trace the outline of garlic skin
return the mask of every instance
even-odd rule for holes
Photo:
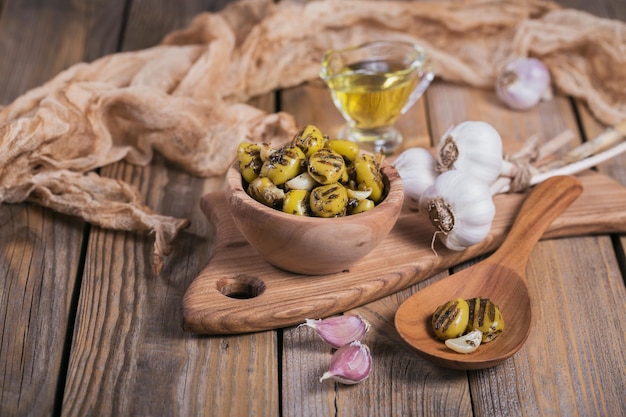
[[[445,345],[452,350],[456,352],[465,354],[474,352],[480,345],[482,341],[483,332],[478,329],[475,329],[464,335],[460,336],[456,338],[450,339],[445,340]]]
[[[427,149],[419,147],[414,147],[403,151],[396,159],[393,164],[401,178],[403,184],[405,197],[405,205],[412,209],[417,209],[419,200],[423,192],[434,183],[438,175],[436,168],[437,162],[433,155]]]
[[[423,193],[419,201],[419,212],[431,221],[438,230],[437,234],[447,248],[456,251],[460,251],[480,242],[486,238],[491,229],[491,225],[495,216],[495,204],[488,184],[476,178],[461,171],[452,170],[440,174],[434,184]]]
[[[338,382],[349,385],[355,384],[364,380],[368,377],[371,370],[371,364],[372,360],[370,351],[367,345],[363,344],[359,341],[353,341],[353,342],[338,349],[333,354],[328,371],[324,373],[320,379],[321,382],[327,379],[332,379]]]
[[[503,153],[502,140],[496,129],[488,123],[483,121],[466,121],[450,128],[440,139],[437,149],[437,169],[441,171],[457,170],[466,172],[487,183],[491,184],[500,176],[503,160]]]
[[[302,325],[313,328],[320,337],[323,340],[331,346],[337,348],[347,345],[354,341],[360,341],[370,329],[370,324],[358,315],[340,315],[321,320],[307,319]]]
[[[508,63],[498,77],[495,86],[496,94],[501,101],[511,108],[517,110],[526,110],[535,106],[539,101],[552,95],[550,87],[551,79],[549,71],[545,65],[540,60],[533,58],[518,58]]]

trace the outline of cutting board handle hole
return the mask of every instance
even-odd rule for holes
[[[217,281],[217,289],[223,294],[228,297],[236,299],[249,299],[257,297],[265,291],[265,283],[257,277],[245,275],[239,275],[234,277],[222,278]]]

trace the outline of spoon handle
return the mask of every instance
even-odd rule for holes
[[[556,176],[545,181],[534,187],[524,202],[504,242],[489,259],[496,262],[505,259],[508,265],[524,272],[528,258],[534,247],[551,223],[576,200],[583,190],[582,183],[576,178],[572,176]]]

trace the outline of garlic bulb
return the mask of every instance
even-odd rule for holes
[[[549,71],[545,65],[539,60],[534,58],[518,58],[508,63],[498,77],[495,85],[496,93],[499,99],[512,109],[521,110],[525,110],[533,107],[543,98],[549,97],[553,94],[550,89],[550,84],[551,80]]]
[[[473,176],[460,171],[448,171],[439,175],[435,183],[424,192],[419,201],[419,212],[428,218],[439,231],[436,232],[447,248],[458,251],[465,249],[484,240],[490,231],[492,222],[495,216],[495,207],[489,185]]]
[[[438,175],[436,168],[436,160],[426,148],[414,147],[406,150],[399,155],[393,163],[401,178],[403,184],[405,197],[405,204],[410,208],[417,208],[419,199],[421,195],[427,188],[433,184]]]
[[[438,143],[437,152],[438,169],[442,171],[457,170],[471,174],[480,180],[489,184],[493,183],[500,174],[503,159],[502,140],[496,129],[488,123],[481,121],[467,121],[450,128],[442,137]]]
[[[371,369],[371,364],[372,360],[369,348],[365,345],[358,341],[353,342],[338,349],[332,356],[329,369],[320,379],[321,382],[327,379],[333,379],[340,383],[352,385],[362,381],[368,377]]]
[[[370,324],[358,315],[340,315],[321,320],[306,319],[302,325],[313,328],[324,341],[335,348],[339,348],[354,341],[361,340],[370,328]]]

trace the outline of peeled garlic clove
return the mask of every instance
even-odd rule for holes
[[[351,385],[364,380],[368,377],[371,370],[371,362],[372,360],[369,348],[358,340],[353,342],[338,349],[332,356],[329,369],[320,379],[321,382],[327,379],[333,379],[341,383]]]
[[[473,352],[480,346],[482,338],[482,332],[477,329],[457,338],[449,339],[445,340],[445,345],[449,348],[459,353],[469,353]]]
[[[261,145],[260,143],[260,151],[259,156],[262,162],[264,162],[268,161],[270,157],[276,150],[277,149],[272,148],[271,144],[266,143],[262,143]]]
[[[406,150],[400,154],[393,164],[401,178],[403,184],[405,197],[405,204],[410,208],[417,208],[419,199],[425,190],[434,183],[438,175],[436,168],[437,162],[431,153],[426,148],[415,147]]]
[[[355,190],[351,188],[347,188],[346,190],[349,198],[355,199],[358,200],[363,200],[369,198],[372,193],[372,189],[371,188],[367,188],[363,190]]]
[[[342,315],[320,320],[307,319],[303,325],[313,328],[324,341],[335,348],[339,348],[348,344],[354,341],[360,341],[370,328],[370,324],[358,315]]]
[[[303,172],[285,183],[286,187],[291,190],[304,190],[311,191],[318,183],[310,176],[308,172]]]

